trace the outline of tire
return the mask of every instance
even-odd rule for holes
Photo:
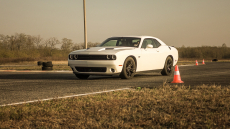
[[[40,66],[44,63],[42,61],[38,61],[37,64],[39,66]]]
[[[163,70],[162,69],[161,74],[164,76],[168,76],[172,75],[172,74],[174,71],[173,61],[171,57],[167,57],[165,63]]]
[[[122,71],[119,76],[121,77],[119,78],[125,79],[129,79],[133,78],[134,74],[135,76],[136,69],[136,65],[134,59],[131,57],[129,57],[125,60]]]
[[[53,67],[44,67],[43,65],[42,70],[53,70]]]
[[[218,59],[214,59],[211,61],[218,61]]]
[[[76,77],[80,79],[87,79],[90,75],[79,74],[75,74]]]
[[[44,62],[42,63],[43,67],[53,67],[52,62]]]

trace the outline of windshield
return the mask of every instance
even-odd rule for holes
[[[109,38],[99,45],[99,47],[112,46],[118,46],[133,47],[138,47],[140,43],[141,38],[125,37],[117,37],[115,38]]]

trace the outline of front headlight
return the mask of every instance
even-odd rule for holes
[[[116,60],[116,55],[112,55],[112,60]]]
[[[74,55],[71,55],[70,53],[69,58],[71,60],[75,59],[74,58]]]
[[[73,57],[76,61],[78,57],[78,55],[73,55]]]
[[[107,55],[107,59],[110,60],[116,60],[116,55]]]

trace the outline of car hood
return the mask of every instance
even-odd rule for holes
[[[134,47],[90,47],[92,48],[77,50],[70,53],[71,54],[98,54],[96,55],[101,54],[116,54],[118,52],[126,50],[129,50],[138,49]]]

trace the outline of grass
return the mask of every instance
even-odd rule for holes
[[[42,70],[42,66],[19,66],[15,67],[9,66],[3,66],[5,67],[0,67],[0,70]],[[71,70],[71,68],[69,66],[65,65],[54,65],[53,68],[53,70]]]
[[[37,61],[52,61],[50,60],[59,61],[65,60],[67,61],[68,59],[66,57],[64,58],[47,57],[39,58],[40,59],[36,58],[27,58],[23,57],[25,58],[21,57],[23,58],[0,58],[0,65],[13,64],[24,64],[28,63],[26,64],[30,63],[37,64]]]
[[[0,70],[41,70],[42,68],[42,66],[37,66],[37,61],[25,61],[23,62],[17,62],[5,63],[4,65],[0,66]],[[68,61],[52,61],[53,66],[53,70],[71,70],[71,69],[68,65]],[[11,65],[17,65],[15,66],[9,66]],[[29,66],[24,66],[27,65]]]
[[[230,90],[229,86],[222,87],[213,85],[209,86],[205,85],[193,87],[163,85],[152,89],[143,88],[145,89],[138,88],[135,90],[126,90],[86,96],[63,99],[55,99],[50,101],[46,101],[20,105],[0,107],[0,128],[230,128]]]

